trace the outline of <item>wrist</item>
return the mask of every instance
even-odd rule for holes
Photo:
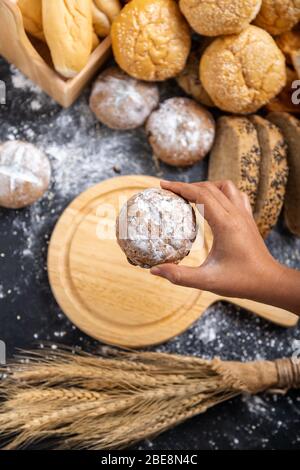
[[[271,263],[265,271],[263,278],[261,281],[261,287],[258,292],[258,298],[252,299],[263,303],[285,309],[297,314],[300,315],[300,273],[289,268],[281,264],[273,258],[273,263]]]

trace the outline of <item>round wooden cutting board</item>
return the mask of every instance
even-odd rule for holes
[[[48,268],[51,287],[59,305],[72,322],[89,335],[107,343],[130,347],[150,345],[162,342],[184,331],[211,303],[211,299],[206,299],[203,303],[201,291],[173,285],[164,279],[153,276],[148,270],[130,265],[116,241],[115,234],[115,220],[121,207],[133,194],[146,188],[159,186],[159,180],[153,177],[141,176],[125,176],[111,179],[94,186],[76,198],[64,212],[56,226],[51,239],[48,257]],[[209,239],[203,248],[201,229],[190,254],[182,263],[189,265],[198,265],[206,258],[209,248]]]
[[[194,322],[210,305],[219,300],[232,302],[282,326],[294,326],[299,319],[296,315],[278,308],[243,299],[224,298],[211,293],[173,285],[164,279],[151,275],[148,270],[130,265],[117,243],[115,235],[115,221],[121,207],[134,193],[150,187],[159,186],[159,180],[153,177],[141,176],[125,176],[110,179],[91,188],[77,197],[63,213],[56,226],[50,242],[48,257],[48,270],[51,287],[59,305],[72,322],[87,334],[106,343],[122,346],[135,347],[151,345],[163,342],[182,332]],[[181,263],[191,266],[199,266],[208,255],[212,242],[212,233],[197,211],[199,229],[198,236],[189,255]]]

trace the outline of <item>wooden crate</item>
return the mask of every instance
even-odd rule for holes
[[[63,107],[69,107],[78,97],[82,90],[110,55],[111,49],[111,42],[109,37],[103,40],[99,45],[92,53],[88,62],[84,69],[72,79],[65,79],[56,72],[53,67],[49,50],[46,44],[28,36],[24,29],[23,21],[21,12],[17,4],[17,0],[0,0],[0,53],[5,59],[16,67]]]

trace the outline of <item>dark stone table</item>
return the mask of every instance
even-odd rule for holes
[[[16,211],[0,210],[0,339],[6,342],[8,358],[19,348],[30,348],[37,344],[42,347],[44,342],[61,343],[93,350],[98,343],[85,335],[69,322],[56,303],[49,288],[46,266],[47,245],[54,225],[65,207],[76,195],[95,183],[118,174],[149,174],[186,181],[205,180],[207,169],[206,161],[187,170],[178,170],[162,165],[157,169],[142,129],[131,132],[118,132],[107,129],[95,120],[87,105],[89,90],[68,110],[64,110],[43,93],[13,67],[0,59],[0,79],[5,81],[7,90],[6,105],[0,105],[0,140],[19,139],[34,143],[47,152],[51,161],[53,172],[51,189],[41,201],[24,210]],[[144,449],[160,450],[215,449],[300,448],[300,393],[292,392],[285,396],[264,394],[256,397],[244,396],[218,406],[151,441],[146,441],[137,447]],[[300,327],[286,330],[266,322],[242,310],[229,305],[219,303],[210,308],[201,319],[182,335],[157,348],[164,351],[203,356],[209,358],[216,355],[224,359],[246,360],[272,358],[287,356],[300,348]],[[280,261],[294,268],[300,268],[300,240],[293,237],[280,224],[267,239],[268,247]],[[173,82],[161,86],[162,99],[181,93]]]

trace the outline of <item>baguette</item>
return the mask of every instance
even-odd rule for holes
[[[67,78],[72,78],[86,66],[92,49],[93,40],[92,9],[91,0],[43,0],[42,5],[43,25],[45,37],[50,50],[55,69],[63,76]]]

